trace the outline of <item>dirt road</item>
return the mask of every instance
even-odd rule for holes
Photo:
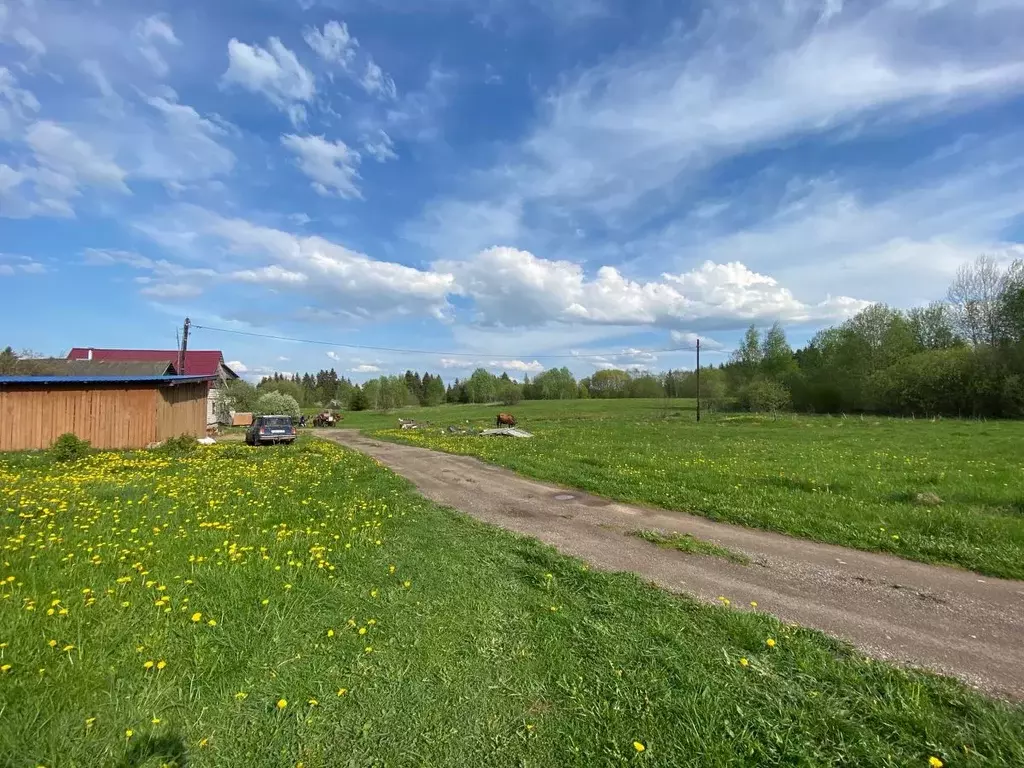
[[[1024,582],[1000,580],[950,568],[931,566],[714,522],[690,515],[623,504],[518,476],[510,471],[469,458],[377,441],[352,430],[331,430],[319,435],[370,455],[415,484],[426,497],[491,524],[538,539],[607,571],[630,571],[669,590],[689,594],[713,603],[722,595],[744,610],[754,600],[760,611],[845,639],[870,656],[915,665],[951,675],[991,694],[1024,701]],[[690,555],[661,548],[623,533],[643,528],[682,532],[747,554],[753,564],[738,565],[719,558]]]

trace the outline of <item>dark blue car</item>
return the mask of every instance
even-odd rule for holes
[[[283,415],[256,416],[247,430],[245,439],[247,444],[252,446],[277,443],[292,443],[296,438],[296,432],[290,417]]]

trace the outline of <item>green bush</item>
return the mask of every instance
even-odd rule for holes
[[[72,433],[65,433],[58,437],[49,449],[49,454],[55,461],[62,462],[68,462],[77,460],[84,457],[89,451],[91,446],[89,442],[81,439]]]
[[[255,415],[286,415],[297,420],[301,414],[301,409],[296,399],[293,396],[274,391],[261,394],[253,411]]]
[[[170,438],[160,445],[156,450],[175,456],[186,456],[196,451],[198,447],[198,443],[194,437],[184,434],[177,437]]]

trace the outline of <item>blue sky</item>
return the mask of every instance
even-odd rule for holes
[[[357,379],[411,368],[460,377],[479,365],[518,374],[565,363],[583,376],[602,366],[693,367],[691,352],[651,352],[690,346],[698,333],[710,349],[729,350],[745,326],[783,321],[794,344],[876,300],[903,307],[940,298],[958,265],[984,252],[1003,260],[1024,256],[1024,55],[1024,3],[1019,0],[765,0],[707,4],[579,0],[0,0],[0,343],[55,355],[73,346],[172,347],[181,321],[260,334],[429,351],[413,354],[334,348],[196,330],[192,346],[219,349],[249,375],[334,368]]]

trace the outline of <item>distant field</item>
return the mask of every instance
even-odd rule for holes
[[[439,429],[451,424],[491,425],[499,407],[456,406],[402,411],[402,416],[419,418],[440,428],[413,432],[394,431],[397,415],[346,414],[345,426],[361,427],[380,436],[454,453],[473,455],[531,476],[569,485],[621,500],[692,512],[715,519],[863,549],[889,552],[911,559],[957,565],[990,575],[1024,579],[1024,422],[911,421],[871,417],[768,417],[716,415],[697,425],[692,401],[619,400],[602,401],[527,402],[510,409],[536,437],[531,441],[452,436]],[[917,494],[936,494],[939,504],[920,504],[934,500]]]
[[[874,663],[816,633],[782,625],[768,616],[701,605],[645,585],[633,576],[596,573],[554,551],[432,505],[370,459],[321,442],[279,448],[219,445],[180,459],[153,452],[100,454],[63,466],[40,455],[0,456],[0,764],[7,766],[255,767],[414,766],[922,766],[934,757],[950,766],[1024,766],[1024,710],[985,700],[955,682]]]

